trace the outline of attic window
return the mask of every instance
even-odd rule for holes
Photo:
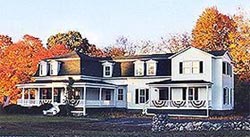
[[[147,75],[156,75],[156,64],[157,62],[153,60],[150,60],[146,62],[147,66]]]
[[[113,67],[113,63],[107,61],[102,64],[103,66],[103,77],[112,77]]]
[[[134,75],[137,76],[143,76],[144,74],[144,61],[141,61],[139,60],[134,62],[135,68]]]
[[[39,70],[39,76],[46,76],[47,75],[48,69],[47,62],[43,61],[42,61],[38,64],[40,65]]]
[[[59,67],[60,63],[58,61],[52,60],[50,63],[50,75],[58,75],[59,70],[60,66]]]

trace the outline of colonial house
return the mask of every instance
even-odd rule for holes
[[[194,47],[190,47],[174,54],[170,53],[164,54],[140,55],[128,56],[113,58],[90,57],[79,52],[75,52],[52,58],[45,59],[40,61],[37,72],[34,76],[34,81],[29,83],[19,84],[16,86],[22,90],[22,97],[18,101],[18,105],[29,107],[34,106],[39,106],[44,103],[51,103],[54,107],[52,110],[54,115],[59,111],[57,106],[65,104],[65,96],[69,82],[69,78],[74,80],[73,86],[75,90],[74,97],[78,102],[75,107],[82,108],[71,112],[74,113],[87,114],[86,108],[112,108],[141,109],[146,114],[148,109],[173,110],[231,110],[234,106],[234,79],[232,61],[230,54],[226,51],[215,51],[205,52]],[[45,115],[48,112],[44,111]]]

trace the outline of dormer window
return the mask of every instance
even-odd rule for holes
[[[56,61],[57,60],[52,60],[50,63],[50,75],[58,75],[59,70],[60,66],[60,62]]]
[[[45,61],[40,61],[39,65],[40,65],[39,71],[39,75],[42,76],[46,76],[48,71],[48,69],[47,62]]]
[[[139,60],[134,62],[135,68],[135,73],[134,71],[135,76],[143,76],[144,74],[144,61],[141,61]]]
[[[103,77],[112,77],[113,67],[113,63],[107,61],[102,64],[103,66]]]
[[[147,75],[156,75],[156,68],[157,64],[156,66],[157,61],[151,60],[150,60],[146,62],[147,66]]]

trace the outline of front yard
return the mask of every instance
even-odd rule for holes
[[[185,136],[239,136],[243,137],[246,136],[250,136],[250,133],[246,131],[224,131],[202,132],[169,132],[153,133],[151,130],[151,118],[107,118],[109,119],[101,118],[88,118],[66,117],[48,117],[42,116],[20,115],[10,115],[2,114],[0,117],[0,136],[10,135],[15,136],[74,136],[72,135],[79,136],[139,136]]]

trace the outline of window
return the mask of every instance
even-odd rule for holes
[[[38,64],[40,65],[39,70],[40,74],[38,75],[42,76],[46,76],[47,74],[47,66],[48,68],[47,63],[48,62],[42,61]]]
[[[110,71],[110,66],[105,66],[105,75],[108,76],[109,76],[111,72]]]
[[[231,64],[227,62],[223,62],[222,67],[222,72],[223,74],[228,75],[231,77],[232,75],[232,65]]]
[[[103,77],[112,77],[113,65],[113,63],[107,61],[102,64],[103,66]]]
[[[54,60],[50,62],[50,75],[58,75],[59,69],[59,62]]]
[[[134,61],[135,69],[135,76],[143,76],[144,74],[144,62],[142,61],[136,61],[135,63]]]
[[[105,94],[105,100],[111,100],[111,91],[106,91]]]
[[[136,104],[143,103],[145,103],[149,98],[149,89],[136,89],[135,92],[136,92],[135,101]]]
[[[162,100],[171,100],[171,94],[168,88],[163,88],[165,89],[160,89],[159,92],[159,99]]]
[[[118,100],[123,100],[123,89],[118,89]]]
[[[156,75],[156,64],[157,62],[153,60],[150,60],[146,62],[147,64],[147,75]]]
[[[203,73],[203,62],[201,61],[186,61],[184,62],[180,62],[179,65],[179,73],[181,74],[185,73],[183,74],[194,74]]]
[[[198,100],[198,88],[189,88],[188,93],[188,100]]]
[[[229,88],[225,87],[227,88],[223,88],[223,103],[224,105],[228,105],[229,104],[229,100],[231,100],[229,96]]]

